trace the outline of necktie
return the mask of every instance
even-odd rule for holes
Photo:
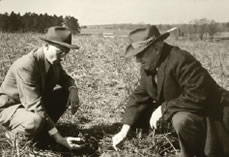
[[[157,69],[156,67],[155,72],[153,76],[153,83],[157,90],[157,77],[158,67]]]
[[[46,85],[46,90],[51,90],[52,86],[52,82],[54,81],[52,81],[54,73],[53,67],[51,64],[50,66],[46,76],[46,82],[45,87]]]
[[[152,79],[153,85],[157,90],[157,70],[154,74],[153,76],[152,74]]]

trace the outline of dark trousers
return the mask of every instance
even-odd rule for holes
[[[48,114],[55,123],[57,122],[62,115],[66,110],[68,106],[67,107],[68,92],[62,88],[58,88],[54,90],[53,91],[48,93],[44,98],[44,105]],[[48,131],[45,127],[45,124],[44,127],[41,131],[38,136],[35,140],[36,142],[37,140],[40,144],[45,146],[46,145],[53,141],[53,139],[48,135]]]
[[[59,88],[54,89],[53,91],[46,94],[44,98],[44,105],[46,109],[47,112],[54,122],[57,122],[58,120],[61,116],[66,110],[68,106],[66,106],[67,104],[68,95],[68,91],[64,90],[64,89],[59,87]]]
[[[172,121],[173,126],[178,136],[181,149],[181,151],[182,157],[195,157],[193,156],[200,157],[227,157],[224,153],[225,151],[223,147],[223,143],[220,141],[220,137],[222,134],[224,129],[221,122],[217,120],[213,120],[206,117],[204,117],[187,112],[178,112],[173,116]],[[227,140],[229,139],[224,139]]]

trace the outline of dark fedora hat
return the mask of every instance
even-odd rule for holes
[[[45,38],[41,38],[41,40],[48,42],[46,43],[62,46],[69,49],[79,49],[79,46],[75,45],[74,45],[70,42],[72,42],[72,34],[70,30],[68,28],[60,26],[55,26],[48,28],[48,30],[45,36]]]
[[[134,30],[130,32],[128,37],[130,41],[130,43],[127,47],[125,52],[125,56],[128,57],[136,55],[141,52],[143,51],[149,46],[157,42],[158,41],[162,41],[166,39],[171,34],[169,33],[173,31],[178,28],[175,27],[169,30],[162,34],[161,35],[158,29],[155,25],[148,25],[145,27],[139,28]]]

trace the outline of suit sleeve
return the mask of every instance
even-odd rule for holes
[[[61,65],[59,65],[60,67],[60,80],[58,84],[62,86],[62,87],[67,90],[70,89],[68,88],[72,86],[76,87],[75,80],[67,74]]]
[[[142,113],[147,109],[149,105],[152,105],[152,99],[148,94],[145,88],[144,82],[143,79],[142,74],[141,75],[141,78],[140,83],[138,87],[135,90],[130,97],[126,107],[125,112],[123,116],[123,121],[122,119],[123,124],[128,124],[132,126],[133,126],[138,119],[141,114]],[[141,68],[141,73],[142,73],[143,73],[143,70]]]
[[[217,98],[217,95],[212,94],[212,91],[214,91],[215,87],[214,87],[216,84],[209,74],[195,58],[187,53],[188,52],[183,52],[185,53],[181,55],[175,59],[176,65],[174,69],[174,74],[177,82],[181,89],[181,94],[176,98],[169,101],[164,102],[163,104],[167,110],[164,112],[164,116],[165,120],[169,121],[176,112],[181,111],[186,111],[194,113],[202,113],[206,112],[206,108],[210,108],[210,106],[205,107],[211,103],[214,103],[214,98]],[[213,102],[210,101],[212,100]]]
[[[15,77],[17,82],[17,86],[21,103],[25,108],[26,109],[30,111],[38,114],[43,118],[45,119],[47,126],[48,131],[56,125],[54,123],[47,113],[43,105],[41,94],[40,76],[38,71],[39,70],[32,66],[28,67],[22,66],[18,66],[15,70]]]

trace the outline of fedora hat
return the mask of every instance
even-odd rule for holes
[[[130,42],[130,43],[127,47],[125,52],[125,56],[128,57],[136,55],[141,52],[143,51],[149,46],[157,42],[158,41],[162,41],[166,39],[171,34],[169,33],[177,29],[177,27],[172,28],[164,33],[162,34],[161,35],[158,29],[155,25],[148,25],[145,27],[139,28],[134,30],[130,32],[128,37]]]
[[[42,38],[40,39],[50,44],[52,44],[62,46],[65,48],[72,49],[79,49],[79,46],[71,44],[72,40],[72,34],[70,30],[68,28],[60,26],[55,26],[48,28],[48,30],[45,36],[45,38]]]

